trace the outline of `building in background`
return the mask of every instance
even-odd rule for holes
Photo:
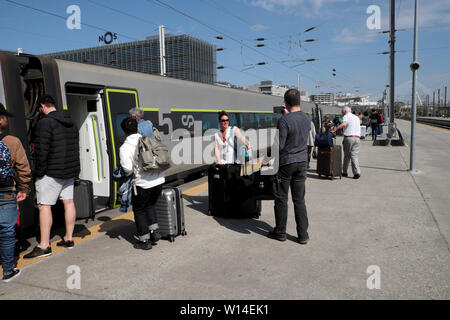
[[[335,100],[337,105],[340,106],[354,105],[355,106],[377,106],[378,102],[369,100],[369,95],[365,94],[354,95],[349,93],[344,94],[346,95],[336,96]]]
[[[159,36],[150,36],[145,40],[80,49],[46,54],[46,56],[50,56],[55,58],[77,62],[92,64],[151,74],[160,74],[160,61]],[[212,84],[216,83],[216,46],[188,35],[175,35],[165,34],[165,41],[166,63],[166,76],[179,79]]]
[[[334,98],[334,94],[332,93],[321,93],[323,94],[319,94],[311,95],[311,101],[315,103],[322,104],[329,104],[333,105],[335,103]]]
[[[260,84],[256,84],[248,87],[248,91],[256,92],[266,94],[283,97],[285,93],[289,88],[289,86],[283,85],[274,85],[272,81],[261,81]]]
[[[300,97],[301,101],[309,102],[311,101],[308,91],[300,91]]]

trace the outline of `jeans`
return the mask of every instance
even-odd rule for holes
[[[3,199],[3,196],[11,194],[11,193],[0,193],[0,253],[3,270],[3,274],[9,274],[13,271],[15,266],[14,263],[15,237],[15,225],[17,221],[18,215],[18,211],[16,197],[15,193],[12,194],[14,196],[10,199]]]
[[[372,140],[375,140],[377,135],[378,135],[378,124],[371,124],[372,136]]]
[[[282,166],[279,168],[278,175],[278,189],[275,196],[274,208],[276,225],[274,231],[279,234],[286,234],[286,230],[288,210],[288,195],[289,189],[291,186],[291,193],[294,206],[294,211],[297,228],[297,234],[299,239],[302,240],[309,238],[307,230],[309,226],[305,201],[305,184],[306,178],[307,162],[301,162]]]
[[[133,194],[132,199],[132,203],[137,231],[140,240],[143,241],[150,239],[150,230],[157,229],[157,221],[155,207],[158,198],[161,194],[162,190],[162,186],[160,185],[153,188],[145,189],[137,187],[137,195]]]

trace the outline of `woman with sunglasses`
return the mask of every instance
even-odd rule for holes
[[[216,159],[218,164],[227,164],[240,163],[239,155],[238,146],[235,146],[236,139],[235,138],[239,141],[238,145],[245,146],[246,150],[249,150],[250,146],[245,140],[245,139],[240,131],[237,127],[230,126],[230,122],[228,114],[226,111],[220,111],[219,114],[219,120],[220,130],[215,136],[215,153]]]

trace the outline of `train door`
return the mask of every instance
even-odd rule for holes
[[[139,107],[137,91],[132,89],[106,88],[104,92],[104,111],[106,115],[108,135],[110,137],[109,144],[111,151],[109,154],[111,158],[111,164],[114,169],[120,165],[119,152],[120,147],[126,138],[120,126],[121,121],[128,116],[128,110],[135,107]],[[111,185],[111,200],[110,205],[114,207],[118,207],[117,200],[117,190],[118,186],[115,180]]]
[[[80,172],[80,179],[92,181],[96,211],[100,211],[109,207],[111,192],[111,177],[110,158],[108,154],[107,131],[104,112],[102,95],[103,91],[103,87],[76,84],[66,86],[66,92],[67,108],[75,124],[79,128]]]

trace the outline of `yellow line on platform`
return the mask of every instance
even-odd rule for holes
[[[189,189],[183,192],[183,195],[190,196],[197,194],[208,189],[208,182],[206,182],[194,187]]]
[[[127,223],[134,222],[134,216],[133,212],[128,212],[124,214],[102,223],[91,227],[92,228],[87,229],[73,235],[73,240],[76,246],[85,241],[106,233],[114,229]],[[17,263],[17,268],[21,269],[36,262],[41,261],[47,257],[29,259],[25,259],[22,257],[31,251],[27,251],[20,254]],[[208,184],[207,182],[194,187],[189,189],[183,192],[183,195],[191,196],[201,192],[208,188]],[[52,255],[64,250],[68,248],[60,247],[56,245],[60,240],[51,243]]]

